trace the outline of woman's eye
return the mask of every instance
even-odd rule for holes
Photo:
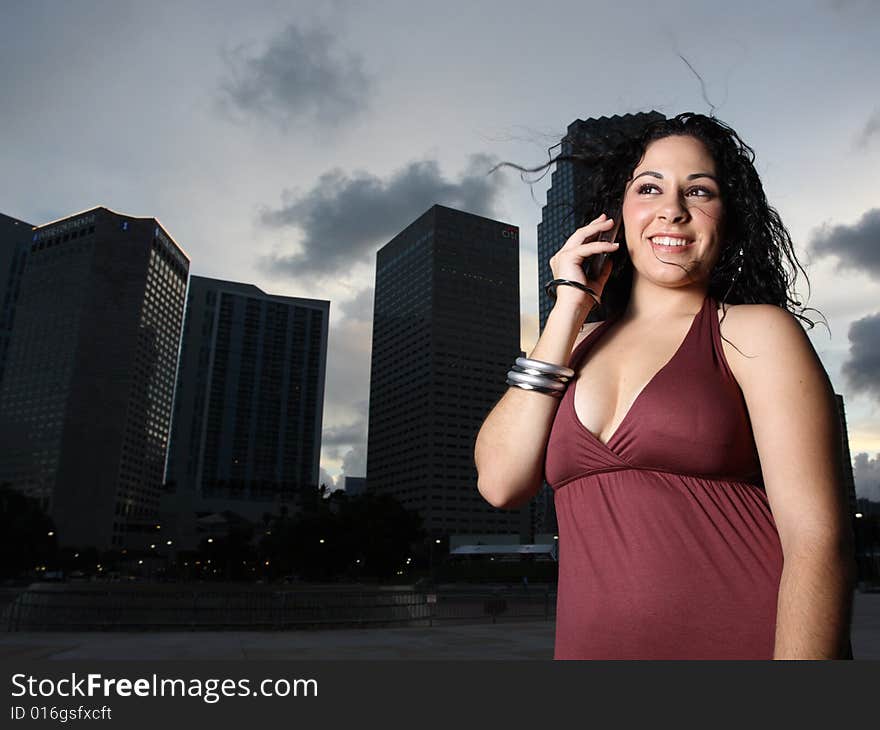
[[[691,188],[688,192],[700,191],[703,194],[699,197],[709,197],[713,194],[712,191],[705,187],[697,186],[698,187]]]
[[[696,186],[687,190],[687,194],[690,195],[691,193],[698,192],[701,194],[696,197],[709,197],[713,195],[712,191],[707,188],[700,186]],[[661,190],[654,184],[647,183],[640,186],[638,189],[638,194],[648,194],[651,189],[659,191]]]

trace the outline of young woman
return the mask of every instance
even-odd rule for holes
[[[591,201],[622,212],[618,246],[596,239],[619,223],[602,214],[574,232],[551,260],[555,303],[538,344],[508,375],[510,387],[485,420],[474,447],[481,495],[494,506],[511,509],[527,503],[546,479],[554,490],[559,530],[559,572],[555,659],[850,659],[849,632],[855,564],[842,475],[839,420],[831,383],[796,316],[783,263],[799,266],[788,233],[766,200],[751,150],[727,124],[690,112],[650,125],[640,136],[592,158],[575,154],[555,159],[589,162],[594,184]],[[586,278],[584,260],[600,253],[610,254],[596,280]],[[597,304],[605,313],[602,322],[582,323]]]

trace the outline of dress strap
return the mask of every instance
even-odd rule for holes
[[[713,358],[723,372],[724,377],[739,385],[729,366],[724,350],[721,335],[719,316],[718,312],[719,308],[719,303],[713,298],[709,298],[711,301],[711,310],[712,315],[709,319],[709,328],[711,335]]]
[[[598,326],[593,329],[575,348],[570,357],[568,367],[577,370],[582,360],[591,346],[601,331],[604,331],[614,318],[610,318],[601,321]]]

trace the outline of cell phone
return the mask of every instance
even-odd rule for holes
[[[586,258],[583,263],[584,273],[589,281],[594,281],[598,280],[607,259],[611,252],[604,252]],[[620,210],[613,216],[614,224],[611,229],[601,232],[596,240],[613,242],[617,240],[617,236],[620,229],[622,214]]]

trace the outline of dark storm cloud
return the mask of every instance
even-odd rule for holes
[[[282,208],[263,212],[260,220],[268,227],[295,227],[302,231],[301,252],[264,257],[260,264],[268,273],[293,276],[337,273],[344,274],[354,263],[371,262],[378,244],[383,245],[436,203],[490,217],[505,180],[500,173],[486,176],[494,161],[484,153],[470,156],[468,167],[457,182],[446,181],[435,160],[415,161],[385,180],[361,171],[349,177],[337,169],[322,175],[312,190],[297,198],[288,198]]]
[[[850,345],[849,359],[842,365],[842,373],[853,390],[872,395],[880,402],[880,312],[855,321],[850,326],[848,334]]]
[[[366,436],[366,422],[363,418],[351,423],[332,427],[324,429],[322,435],[322,447],[328,447],[349,446],[353,443],[365,440]]]
[[[221,106],[273,120],[285,130],[293,119],[311,119],[323,125],[339,125],[366,108],[372,82],[364,70],[360,56],[349,54],[343,60],[334,58],[331,52],[335,39],[331,33],[320,27],[303,30],[291,24],[269,42],[263,53],[249,57],[244,47],[221,52],[229,69],[229,76],[222,81],[220,89]]]
[[[812,232],[807,248],[810,253],[817,257],[832,256],[837,259],[836,266],[837,271],[848,270],[866,273],[880,280],[880,208],[874,208],[865,213],[855,225],[834,225],[824,224]]]
[[[880,501],[880,455],[872,459],[868,453],[862,452],[856,455],[853,463],[854,469],[854,479],[856,487],[857,496],[866,498],[876,501]]]
[[[366,477],[366,466],[367,462],[366,453],[366,433],[363,440],[348,451],[343,459],[343,465],[342,469],[345,476],[362,477]]]
[[[321,468],[319,471],[319,484],[324,484],[329,491],[333,491],[336,487],[335,479],[325,469]]]
[[[880,131],[880,108],[877,108],[866,122],[865,126],[858,135],[856,141],[856,147],[859,149],[865,149],[868,145],[872,137],[877,136]]]
[[[367,401],[359,401],[353,405],[360,415],[356,421],[340,426],[324,429],[322,439],[322,453],[325,458],[332,460],[342,460],[342,474],[337,481],[337,487],[342,489],[343,481],[343,475],[362,477],[366,475],[367,410]]]

